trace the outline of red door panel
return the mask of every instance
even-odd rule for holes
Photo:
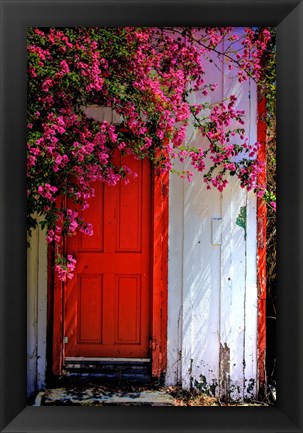
[[[149,357],[150,316],[151,296],[151,171],[149,161],[140,161],[128,156],[119,156],[121,165],[126,165],[139,175],[128,184],[121,182],[114,187],[100,183],[95,184],[95,197],[91,199],[89,209],[85,210],[85,219],[94,225],[94,233],[92,237],[80,234],[67,239],[67,252],[75,255],[77,262],[76,276],[66,283],[64,297],[64,336],[67,337],[65,347],[65,357],[135,357]]]

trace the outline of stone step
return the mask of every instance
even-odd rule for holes
[[[38,394],[34,406],[66,406],[70,405],[85,406],[162,406],[174,406],[174,401],[173,397],[161,391],[115,392],[101,390],[101,391],[92,390],[88,388],[80,391],[78,390],[67,390],[63,388],[54,388]]]

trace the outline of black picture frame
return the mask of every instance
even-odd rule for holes
[[[302,124],[303,120],[302,105],[302,55],[303,9],[302,0],[157,0],[153,1],[133,0],[67,0],[63,1],[49,0],[1,0],[1,158],[1,194],[0,210],[1,214],[1,270],[0,313],[1,327],[1,371],[0,375],[1,409],[0,415],[2,432],[150,432],[302,432],[302,314],[302,190]],[[277,405],[272,407],[198,407],[194,408],[166,407],[26,407],[26,400],[26,193],[26,156],[25,152],[26,116],[26,27],[31,26],[123,26],[127,25],[188,26],[252,26],[256,25],[277,26],[277,77],[278,99],[277,121],[278,201],[278,272],[277,285],[278,311],[277,330],[278,340],[277,363]]]

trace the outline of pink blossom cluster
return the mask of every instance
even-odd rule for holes
[[[250,76],[256,80],[260,79],[262,71],[262,57],[271,38],[270,30],[266,28],[260,30],[258,37],[256,37],[256,31],[251,28],[245,28],[245,35],[240,42],[242,47],[241,49],[231,50],[227,58],[229,62],[229,69],[237,71],[239,82],[246,81]]]
[[[58,190],[58,188],[47,183],[46,182],[43,186],[39,185],[37,189],[38,195],[39,193],[42,197],[47,199],[53,202],[55,201],[55,197],[54,195]]]
[[[76,260],[72,255],[68,254],[67,258],[59,257],[56,259],[55,271],[56,269],[57,275],[59,280],[64,282],[68,279],[72,279],[74,275],[74,270],[76,269],[76,265],[77,261]]]
[[[187,30],[187,34],[190,39],[200,46],[206,56],[210,51],[219,54],[224,54],[224,58],[228,65],[228,69],[236,72],[239,82],[245,81],[250,77],[256,80],[260,80],[262,69],[261,63],[263,55],[266,50],[271,37],[270,29],[266,28],[259,29],[248,27],[244,28],[244,35],[239,33],[232,27],[207,27],[202,29],[192,28]]]

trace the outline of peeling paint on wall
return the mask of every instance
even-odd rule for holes
[[[240,211],[238,216],[236,220],[236,224],[242,228],[244,229],[244,240],[246,240],[247,232],[246,230],[247,226],[247,210],[246,206],[244,206],[240,208]]]
[[[228,344],[224,343],[224,347],[221,343],[220,346],[219,360],[220,362],[220,395],[221,399],[227,401],[229,400],[230,390],[230,348],[226,345]]]
[[[252,378],[248,380],[246,379],[245,378],[246,388],[246,392],[247,396],[250,396],[253,400],[255,396],[255,387],[256,383],[255,379]]]
[[[203,393],[212,397],[218,396],[217,395],[218,382],[214,379],[212,379],[212,383],[210,385],[207,381],[207,379],[205,375],[201,374],[200,373],[199,380],[195,380],[194,385],[196,389]]]

